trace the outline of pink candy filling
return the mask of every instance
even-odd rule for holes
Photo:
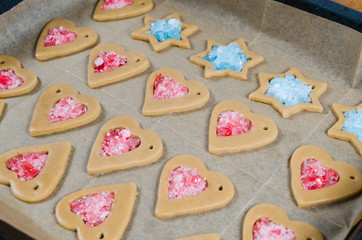
[[[154,87],[153,98],[156,99],[167,99],[179,97],[186,95],[188,92],[188,88],[184,86],[183,86],[178,82],[172,80],[174,79],[170,76],[163,76],[160,74],[157,78],[154,83]]]
[[[115,128],[117,129],[111,129],[106,135],[102,143],[102,148],[100,152],[100,156],[107,156],[118,155],[131,151],[135,149],[139,146],[141,141],[139,138],[135,137],[132,136],[130,131],[127,129],[119,128]]]
[[[253,228],[253,240],[295,240],[295,235],[292,230],[288,229],[281,225],[277,225],[275,224],[270,220],[266,218],[261,218],[260,220],[256,222]]]
[[[109,10],[114,9],[123,8],[127,6],[132,4],[134,2],[131,0],[105,0],[101,7],[102,10]]]
[[[253,126],[252,122],[246,119],[245,119],[243,115],[235,111],[223,111],[219,116],[216,129],[217,135],[218,136],[230,136],[243,134],[248,132],[252,130]]]
[[[326,187],[331,186],[337,183],[339,179],[339,175],[334,170],[327,168],[326,168],[317,160],[312,157],[310,159],[306,160],[304,160],[301,166],[301,179],[302,185],[304,190],[310,190],[322,188]]]
[[[5,70],[5,69],[0,71],[0,90],[6,90],[16,88],[20,86],[24,83],[24,80],[16,75],[12,69],[9,69]]]
[[[105,52],[101,51],[98,56],[94,61],[94,71],[95,73],[99,73],[106,72],[124,65],[127,63],[127,60],[125,56],[121,56],[112,51],[107,53],[108,52]]]
[[[80,104],[77,104],[72,98],[68,97],[64,97],[50,109],[50,113],[48,115],[48,119],[51,123],[68,120],[69,119],[73,119],[78,117],[82,115],[87,111],[87,107]]]
[[[63,26],[59,26],[50,29],[48,34],[45,38],[44,42],[44,46],[51,46],[60,45],[73,41],[77,38],[77,34],[75,32],[69,31],[64,27]]]
[[[168,179],[169,183],[168,184],[168,198],[171,199],[181,198],[198,194],[202,192],[207,188],[206,178],[201,177],[197,169],[193,170],[186,166],[182,166],[178,168],[171,171]]]
[[[115,198],[113,193],[105,192],[102,191],[95,194],[91,195],[84,196],[71,202],[70,206],[72,212],[82,217],[82,218],[86,225],[91,227],[101,225],[99,224],[103,223],[108,216]]]
[[[33,153],[25,153],[21,155],[19,154],[16,156],[8,160],[6,163],[7,168],[12,171],[16,173],[20,181],[27,181],[31,180],[38,175],[44,166],[48,157],[48,154],[41,152],[37,152]]]

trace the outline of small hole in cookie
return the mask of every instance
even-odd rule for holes
[[[312,238],[311,237],[307,237],[306,240],[312,240]]]
[[[264,130],[268,130],[268,127],[263,127]]]
[[[354,176],[350,176],[350,179],[354,180],[356,178]]]
[[[86,33],[85,38],[88,38],[90,36],[87,34]]]
[[[248,61],[252,60],[252,58],[248,57],[247,60]]]
[[[142,59],[138,58],[137,57],[136,62],[140,62],[140,60]]]
[[[199,92],[197,92],[197,95],[201,95],[201,93]]]
[[[145,5],[145,2],[142,2],[141,5]]]
[[[60,93],[61,91],[62,90],[58,89],[57,88],[56,93]]]
[[[102,232],[99,236],[99,239],[103,239],[104,238],[104,234]]]
[[[32,188],[35,190],[37,190],[39,187],[39,185],[36,185]]]
[[[223,191],[223,186],[221,184],[218,189],[219,191]]]
[[[312,86],[312,89],[315,89],[315,86]]]
[[[5,62],[6,61],[1,61],[0,64],[4,64]]]
[[[150,145],[149,148],[151,151],[153,149],[153,145]]]

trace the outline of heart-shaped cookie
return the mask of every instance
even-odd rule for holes
[[[0,98],[5,98],[17,96],[25,94],[29,92],[35,88],[38,82],[37,75],[33,72],[29,70],[22,68],[20,62],[16,59],[10,56],[6,55],[0,55],[0,72],[4,70],[12,70],[15,74],[17,76],[22,79],[23,79],[24,82],[19,87],[4,90],[0,90]]]
[[[149,68],[150,64],[148,59],[142,52],[136,51],[125,51],[124,48],[116,44],[105,43],[107,44],[101,44],[94,48],[91,52],[89,57],[88,66],[88,86],[93,88],[116,82],[123,80],[141,73],[145,71]],[[105,52],[109,52],[113,51],[120,56],[124,56],[127,60],[126,64],[118,67],[109,71],[103,72],[95,73],[94,62],[98,55],[101,51]]]
[[[220,240],[220,236],[217,234],[201,234],[203,235],[199,235],[187,237],[175,239],[176,240]]]
[[[151,73],[148,79],[146,88],[145,99],[142,111],[142,114],[146,116],[161,115],[173,112],[187,111],[193,109],[198,108],[206,104],[209,99],[209,90],[201,83],[197,81],[186,81],[182,73],[174,69],[170,68],[163,68]],[[165,99],[154,99],[154,85],[155,81],[160,74],[164,76],[172,77],[173,81],[179,82],[183,86],[188,87],[188,93],[184,96]]]
[[[276,124],[269,118],[265,116],[257,114],[252,113],[247,106],[241,102],[233,100],[227,100],[221,102],[214,107],[210,120],[209,131],[209,152],[213,154],[235,152],[247,150],[263,146],[272,142],[276,139],[278,134],[278,130]],[[230,136],[217,136],[217,125],[220,114],[226,111],[234,111],[239,113],[243,115],[247,120],[251,121],[253,127],[249,132],[238,135]]]
[[[259,204],[251,208],[246,215],[244,220],[243,227],[242,240],[253,240],[253,229],[256,223],[263,218],[270,219],[275,225],[281,225],[287,229],[292,230],[295,235],[295,239],[318,240],[323,240],[322,236],[318,229],[311,225],[305,222],[298,221],[294,221],[290,220],[283,210],[276,206],[271,204],[263,203],[264,204]]]
[[[104,10],[100,7],[105,3],[105,0],[99,0],[99,1],[96,7],[93,15],[93,19],[97,21],[105,21],[116,20],[137,16],[146,13],[152,10],[153,6],[153,4],[152,0],[133,0],[132,4],[122,8],[110,9]]]
[[[98,36],[96,32],[93,29],[85,27],[77,27],[72,21],[65,19],[56,19],[49,22],[44,28],[39,36],[36,48],[35,55],[36,59],[41,61],[46,60],[79,52],[93,45],[97,42]],[[59,27],[60,26],[65,27],[68,31],[75,32],[77,36],[75,40],[61,45],[49,46],[44,46],[44,41],[49,32],[51,28]]]
[[[31,136],[37,136],[55,133],[78,127],[84,125],[93,121],[100,115],[101,109],[100,105],[97,99],[91,96],[79,94],[76,89],[69,85],[63,83],[59,83],[51,86],[44,90],[44,91],[39,98],[34,110],[31,122],[29,128],[29,132]],[[78,104],[87,107],[87,111],[82,115],[76,118],[55,122],[49,122],[48,117],[52,107],[56,104],[63,98],[67,98],[68,97],[74,100]]]
[[[20,200],[28,202],[38,202],[48,197],[55,189],[58,183],[61,179],[65,170],[72,146],[69,142],[58,142],[44,145],[38,145],[20,148],[6,152],[0,155],[0,183],[10,185],[13,195]],[[39,174],[30,180],[26,181],[21,181],[15,172],[7,168],[7,161],[15,157],[20,156],[26,153],[39,153],[39,152],[48,154],[48,156],[44,165]]]
[[[295,150],[290,161],[291,183],[291,189],[298,206],[301,207],[306,207],[329,203],[350,197],[359,193],[362,189],[362,175],[357,168],[349,164],[342,162],[334,161],[328,153],[322,148],[311,145],[304,145]],[[310,159],[311,157],[320,162],[322,166],[336,171],[339,177],[338,181],[333,185],[317,189],[309,190],[303,190],[301,178],[301,167],[303,162]]]
[[[163,146],[162,141],[156,133],[150,130],[142,129],[136,119],[126,116],[118,116],[107,121],[101,128],[95,141],[88,161],[87,170],[88,174],[96,174],[105,173],[118,170],[125,169],[137,166],[142,166],[147,165],[156,161],[162,156],[163,150]],[[133,150],[119,155],[103,156],[100,155],[102,148],[102,142],[109,131],[117,128],[128,129],[134,137],[140,138],[140,145]]]
[[[61,226],[69,230],[77,231],[78,240],[84,240],[115,239],[120,239],[122,236],[130,220],[137,194],[137,187],[135,183],[130,182],[128,183],[118,184],[103,186],[87,189],[72,193],[66,196],[58,202],[55,212],[57,221]],[[81,216],[79,216],[71,211],[71,203],[75,200],[84,197],[84,196],[96,194],[103,191],[109,192],[114,194],[114,201],[111,207],[110,212],[105,221],[97,226],[90,227],[85,224]]]
[[[202,161],[197,157],[190,155],[178,155],[168,161],[163,170],[160,177],[157,202],[155,212],[156,217],[161,218],[168,218],[183,215],[207,211],[225,206],[233,199],[235,191],[232,182],[223,174],[216,172],[208,171]],[[185,166],[193,170],[196,169],[200,174],[202,178],[206,178],[207,188],[198,194],[185,197],[170,199],[169,198],[168,186],[169,182],[168,178],[171,172],[181,167],[181,166]]]

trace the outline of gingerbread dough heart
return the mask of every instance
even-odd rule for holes
[[[150,64],[148,59],[142,52],[136,51],[125,51],[123,47],[115,44],[105,43],[107,44],[101,44],[94,48],[91,52],[89,57],[88,66],[88,86],[93,88],[105,85],[129,78],[145,71],[149,68]],[[94,62],[98,55],[101,51],[106,52],[110,52],[112,51],[121,56],[126,57],[127,61],[125,65],[116,68],[109,71],[103,72],[95,73]]]
[[[79,94],[76,89],[69,85],[63,83],[59,83],[51,86],[44,90],[44,91],[39,98],[34,110],[31,122],[29,128],[29,132],[31,136],[37,136],[55,133],[64,131],[84,125],[93,121],[100,115],[101,109],[100,105],[97,99],[91,96],[83,95]],[[87,111],[82,115],[76,118],[51,123],[48,119],[48,115],[50,112],[52,107],[60,101],[58,100],[69,97],[77,103],[87,107]]]
[[[72,146],[69,142],[57,142],[55,143],[25,147],[9,151],[0,155],[0,183],[3,184],[9,185],[14,196],[20,200],[28,202],[37,202],[45,199],[53,192],[61,179],[65,170]],[[20,181],[16,173],[7,168],[7,161],[17,156],[27,153],[35,153],[37,152],[47,153],[48,157],[44,165],[39,174],[32,179],[27,181]]]
[[[162,141],[158,135],[154,132],[149,130],[141,129],[139,124],[136,119],[126,116],[119,116],[109,120],[102,126],[94,143],[89,159],[87,167],[87,172],[90,174],[96,174],[105,173],[118,170],[125,169],[137,166],[142,166],[150,164],[158,160],[162,156],[163,150],[163,146]],[[134,150],[118,155],[104,156],[100,155],[102,148],[102,142],[109,131],[117,128],[128,129],[134,137],[140,138],[140,145]]]
[[[203,234],[201,235],[193,236],[181,238],[175,239],[176,240],[220,240],[220,236],[217,234]]]
[[[103,186],[87,189],[72,193],[66,196],[58,202],[55,212],[57,221],[61,226],[69,230],[77,231],[77,235],[79,240],[117,239],[121,238],[131,218],[132,213],[137,194],[137,187],[135,183],[130,182],[128,183],[118,184]],[[102,191],[109,192],[114,194],[114,200],[109,214],[105,220],[100,225],[91,227],[86,225],[81,217],[71,211],[71,203],[75,200],[85,196],[95,194]]]
[[[161,218],[168,218],[183,215],[207,211],[210,210],[220,208],[226,205],[233,199],[235,191],[232,182],[223,174],[216,172],[208,171],[202,161],[197,157],[190,155],[178,155],[167,162],[161,174],[160,179],[158,193],[158,197],[155,212],[156,217]],[[193,170],[195,168],[200,172],[201,177],[206,178],[207,186],[205,190],[198,194],[190,196],[172,199],[169,199],[168,194],[168,178],[171,171],[180,167],[185,166]]]
[[[206,104],[209,99],[209,91],[206,86],[201,83],[197,81],[186,81],[182,73],[174,69],[170,68],[163,68],[153,72],[149,77],[147,83],[146,89],[145,100],[142,111],[142,115],[148,116],[161,115],[173,112],[178,112],[190,110],[201,107]],[[188,88],[188,93],[184,96],[165,99],[154,99],[154,85],[155,81],[160,74],[164,76],[172,77],[173,80]]]
[[[318,229],[311,225],[305,222],[297,221],[291,221],[282,209],[274,205],[266,203],[262,203],[264,204],[259,204],[251,208],[246,215],[244,220],[243,227],[243,235],[242,240],[253,240],[253,228],[256,222],[262,218],[266,218],[271,220],[274,224],[283,226],[287,229],[292,230],[295,235],[295,239],[320,240],[324,239]]]
[[[10,56],[6,55],[0,55],[0,72],[4,70],[12,70],[15,74],[17,76],[22,79],[24,80],[23,84],[17,87],[9,89],[4,90],[0,90],[0,98],[5,98],[17,96],[25,94],[29,92],[35,88],[38,82],[37,75],[33,72],[29,70],[22,68],[20,62],[16,59]]]
[[[276,139],[278,134],[278,130],[276,124],[272,120],[265,116],[257,114],[252,113],[247,106],[241,102],[233,100],[227,100],[217,104],[213,110],[210,120],[209,131],[209,152],[213,154],[235,152],[247,150],[263,146],[272,142]],[[249,132],[238,135],[230,136],[217,136],[217,125],[220,114],[226,111],[235,111],[243,115],[244,115],[245,119],[250,120],[253,125],[252,129]]]
[[[309,207],[311,206],[329,203],[347,198],[357,194],[362,191],[362,175],[358,169],[349,164],[342,162],[334,161],[328,153],[324,149],[311,145],[305,145],[298,148],[293,154],[290,161],[291,185],[292,192],[299,207]],[[301,168],[303,161],[311,158],[312,157],[318,161],[326,168],[332,169],[337,172],[339,178],[337,182],[333,185],[317,189],[309,190],[303,190],[301,179]]]
[[[68,55],[79,52],[93,45],[97,42],[98,36],[96,32],[93,29],[85,27],[77,27],[72,21],[65,19],[56,19],[49,22],[44,28],[39,36],[36,48],[35,55],[36,59],[41,61]],[[77,36],[75,40],[61,45],[51,46],[44,46],[44,41],[49,32],[50,28],[59,27],[60,26],[65,27],[69,31],[75,32]]]

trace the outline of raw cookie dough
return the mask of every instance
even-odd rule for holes
[[[44,91],[39,98],[34,110],[31,122],[29,128],[29,132],[31,136],[37,136],[50,134],[64,131],[84,125],[93,121],[100,115],[101,109],[100,105],[97,99],[91,96],[79,94],[76,89],[71,86],[67,84],[62,83],[58,83],[51,86],[44,90]],[[58,101],[65,97],[69,97],[73,99],[76,103],[83,105],[87,107],[87,111],[82,115],[76,118],[63,121],[56,122],[50,123],[48,119],[48,114],[50,110]]]
[[[203,235],[199,235],[187,237],[175,239],[176,240],[220,240],[220,236],[217,234],[201,234]]]
[[[190,110],[201,107],[206,104],[209,99],[210,94],[208,90],[205,85],[197,81],[186,81],[182,73],[174,69],[170,68],[163,68],[157,70],[150,74],[147,82],[144,105],[143,104],[142,114],[146,116],[162,115],[173,112],[178,112]],[[154,99],[154,83],[157,78],[161,73],[163,77],[164,76],[169,76],[173,78],[173,80],[188,88],[188,93],[184,96],[166,99]]]
[[[77,27],[72,21],[65,19],[56,19],[49,22],[44,28],[39,36],[35,52],[36,59],[41,61],[50,59],[62,56],[70,55],[70,54],[79,52],[93,45],[97,42],[98,36],[96,32],[93,29],[85,27]],[[56,27],[60,27],[58,26],[62,26],[71,31],[76,32],[77,36],[76,40],[61,45],[53,46],[44,46],[44,39],[48,34],[50,29]]]
[[[0,183],[3,184],[9,185],[14,196],[20,200],[28,202],[36,202],[41,201],[48,197],[55,189],[62,177],[65,170],[72,146],[69,142],[57,142],[55,143],[41,145],[37,145],[15,149],[7,152],[0,155]],[[6,163],[8,160],[18,155],[19,154],[28,153],[31,152],[41,152],[48,153],[48,157],[43,168],[37,176],[28,181],[20,181],[16,173],[7,168]]]

